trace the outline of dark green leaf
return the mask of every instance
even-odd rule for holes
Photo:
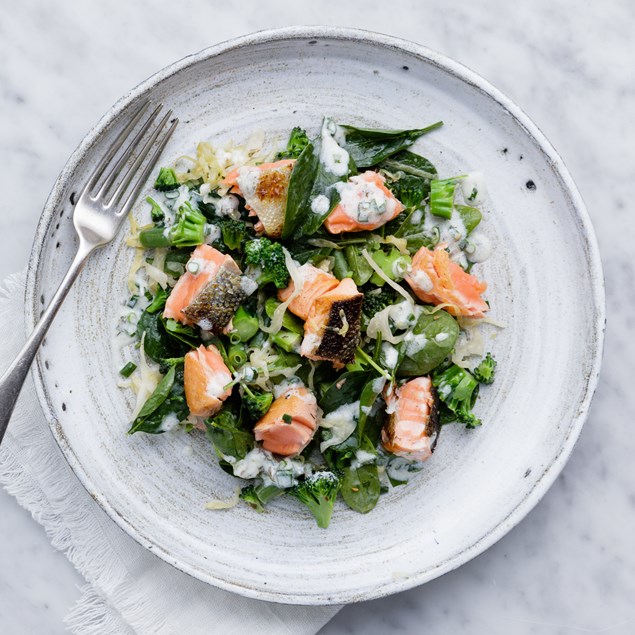
[[[460,216],[464,226],[468,235],[478,226],[482,219],[482,215],[479,209],[464,205],[456,205],[455,208]]]
[[[358,400],[361,392],[368,379],[369,375],[368,371],[354,371],[350,372],[345,372],[336,379],[326,390],[319,401],[324,414],[328,414],[343,405],[352,403]]]
[[[168,371],[146,403],[133,423],[129,433],[142,432],[156,434],[164,432],[163,425],[165,418],[172,414],[180,421],[184,420],[189,412],[184,394],[183,379],[183,364],[181,363],[170,367]]]
[[[239,460],[244,458],[249,451],[254,448],[254,437],[252,433],[246,430],[242,429],[239,418],[232,412],[224,409],[214,417],[205,421],[206,430],[209,438],[212,442],[219,457],[222,455],[234,457]]]
[[[349,245],[344,249],[349,271],[352,272],[352,278],[357,286],[363,286],[372,276],[374,271],[366,259],[363,257],[362,252],[363,246]]]
[[[359,439],[363,438],[366,422],[373,406],[379,397],[383,388],[383,383],[378,381],[379,377],[373,377],[367,381],[360,394],[360,413],[356,432]],[[380,390],[375,390],[375,386],[381,386]]]
[[[349,467],[344,468],[343,472],[341,492],[342,497],[348,506],[355,511],[362,513],[368,513],[374,508],[380,498],[381,488],[377,465],[373,464],[366,464],[357,468]]]
[[[398,376],[423,376],[439,365],[452,351],[459,333],[459,327],[455,319],[443,310],[431,314],[423,313],[419,318],[412,331],[414,339],[407,339],[399,344],[399,349],[401,360],[397,370]],[[436,337],[442,334],[448,336],[438,341]]]
[[[144,343],[144,349],[146,354],[155,362],[160,362],[164,359],[181,357],[189,350],[190,346],[186,346],[181,342],[175,339],[166,332],[163,318],[159,312],[152,314],[144,311],[139,321],[137,327],[137,335],[140,340],[145,332]]]
[[[341,126],[345,132],[345,142],[343,146],[349,153],[357,168],[366,168],[376,165],[388,157],[409,147],[421,136],[440,127],[443,122],[438,122],[425,128],[409,130],[388,130],[366,129],[345,125]]]
[[[290,179],[282,238],[287,239],[313,235],[319,228],[325,219],[339,202],[339,194],[333,185],[339,181],[345,180],[347,175],[341,177],[333,174],[325,169],[319,158],[322,145],[322,140],[320,135],[315,141],[308,143],[295,163]],[[329,200],[328,209],[322,214],[314,213],[311,208],[312,201],[319,195],[326,196]]]
[[[166,318],[164,322],[165,329],[167,334],[191,348],[196,348],[202,343],[199,335],[193,327],[181,324],[181,323],[171,318]]]

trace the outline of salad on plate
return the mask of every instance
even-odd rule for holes
[[[441,122],[416,130],[365,129],[337,123],[327,116],[314,136],[297,127],[292,130],[285,148],[266,153],[263,135],[252,135],[244,145],[220,148],[202,141],[193,157],[181,157],[159,171],[147,204],[148,223],[140,226],[133,216],[127,242],[136,252],[128,278],[128,295],[117,329],[128,345],[129,362],[120,370],[121,384],[137,394],[130,434],[205,430],[221,468],[246,482],[238,497],[261,513],[273,498],[289,495],[308,507],[320,527],[328,527],[337,495],[353,510],[367,514],[385,492],[410,480],[433,454],[443,425],[456,422],[474,429],[482,424],[473,410],[480,386],[493,382],[496,362],[484,349],[478,325],[487,319],[486,285],[472,269],[492,251],[488,239],[479,229],[484,188],[479,174],[441,178],[432,162],[409,149],[418,139],[442,126]],[[239,501],[210,503],[212,509],[225,508]]]

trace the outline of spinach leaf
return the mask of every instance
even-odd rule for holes
[[[382,162],[380,167],[392,173],[402,172],[407,175],[417,177],[428,182],[438,177],[437,168],[426,158],[408,150],[403,150],[386,159]]]
[[[184,273],[186,264],[190,258],[192,253],[192,249],[172,249],[167,252],[163,267],[164,272],[175,277],[179,277]]]
[[[153,393],[146,402],[131,427],[128,433],[143,432],[154,434],[159,434],[165,432],[163,425],[166,417],[173,414],[179,422],[184,420],[189,413],[184,393],[183,378],[183,363],[171,366]]]
[[[321,136],[314,141],[307,144],[294,165],[289,184],[284,224],[282,234],[282,239],[297,238],[314,234],[339,201],[340,197],[336,189],[330,186],[343,179],[325,170],[320,160]],[[316,196],[326,196],[328,200],[328,205],[323,213],[316,213],[311,209],[311,205]]]
[[[320,400],[320,406],[326,415],[343,405],[352,403],[359,400],[359,396],[368,379],[369,374],[368,371],[350,371],[342,374],[324,391]]]
[[[438,244],[440,234],[438,228],[434,228],[434,232],[424,229],[425,211],[418,209],[414,209],[403,219],[400,226],[394,231],[394,235],[399,238],[405,238],[407,242],[407,249],[412,255],[423,246],[432,249]]]
[[[197,348],[201,343],[201,338],[193,327],[181,324],[181,323],[171,318],[164,319],[164,325],[166,333],[175,339],[191,348]]]
[[[389,130],[365,129],[347,125],[339,126],[345,130],[345,141],[343,145],[358,168],[366,168],[376,165],[388,157],[409,147],[421,136],[440,127],[444,122],[437,122],[425,128],[409,130]]]
[[[478,225],[483,217],[480,210],[474,207],[463,205],[456,205],[455,208],[460,216],[468,236]]]
[[[360,412],[357,427],[357,435],[360,440],[363,436],[366,422],[373,406],[379,397],[383,388],[384,382],[378,381],[379,377],[375,376],[368,380],[361,391],[360,398]],[[381,389],[376,390],[377,386]]]
[[[140,340],[145,332],[144,343],[144,349],[146,354],[155,362],[162,362],[160,360],[177,357],[181,357],[184,353],[183,347],[177,343],[166,333],[162,317],[160,313],[148,313],[147,311],[142,314],[137,325],[137,335]]]
[[[363,246],[350,245],[345,248],[345,254],[348,265],[348,270],[352,272],[352,278],[358,287],[364,285],[371,278],[374,273],[374,271],[362,254]]]
[[[338,445],[327,448],[323,453],[324,458],[329,468],[335,471],[341,471],[351,463],[355,456],[356,452],[359,447],[359,441],[354,434]]]
[[[350,508],[360,513],[368,513],[374,508],[380,498],[381,488],[377,465],[373,464],[367,464],[354,468],[350,466],[343,469],[341,493],[343,499]]]
[[[456,321],[450,314],[442,309],[432,314],[423,313],[418,319],[412,330],[412,336],[406,338],[399,345],[399,352],[401,361],[397,369],[397,376],[418,376],[425,375],[439,365],[452,351],[459,333],[459,327]]]
[[[254,448],[254,437],[252,433],[242,428],[240,420],[230,409],[225,408],[214,417],[205,421],[207,436],[213,444],[216,452],[219,457],[224,456],[229,456],[234,457],[239,460],[244,458],[249,451]]]

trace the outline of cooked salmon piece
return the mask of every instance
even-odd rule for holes
[[[351,177],[347,183],[337,183],[336,187],[340,195],[340,201],[326,219],[324,224],[327,230],[333,234],[371,230],[378,228],[394,218],[403,210],[404,206],[385,185],[385,179],[380,173],[369,170],[358,175]]]
[[[198,349],[192,350],[185,355],[184,364],[184,386],[187,404],[193,416],[208,417],[215,413],[222,407],[223,401],[231,395],[231,389],[223,388],[232,381],[232,376],[217,348],[213,344],[206,348],[202,344]]]
[[[465,316],[482,318],[489,308],[486,302],[482,299],[481,295],[487,288],[487,284],[481,281],[473,275],[467,273],[457,264],[451,260],[443,245],[439,245],[434,251],[422,246],[413,257],[411,271],[405,278],[417,297],[424,302],[436,305],[443,304],[449,305],[446,310],[454,316]]]
[[[309,359],[334,361],[339,364],[346,364],[353,361],[360,336],[360,326],[363,294],[359,292],[353,280],[345,277],[337,286],[316,298],[312,303],[304,327],[304,336],[301,347],[301,354]]]
[[[288,457],[297,455],[306,447],[313,437],[317,428],[317,420],[318,408],[315,396],[304,386],[289,388],[274,400],[267,413],[254,427],[255,440],[262,442],[263,449],[278,455]]]
[[[307,320],[311,306],[318,297],[338,286],[339,281],[331,274],[315,267],[309,263],[307,263],[298,268],[298,272],[303,280],[302,292],[290,302],[288,309],[293,313],[305,321]],[[295,290],[294,282],[291,280],[289,286],[278,291],[278,299],[284,302],[290,297]]]
[[[272,163],[266,163],[256,166],[244,166],[229,173],[223,181],[225,185],[230,186],[232,192],[239,194],[245,199],[246,205],[252,215],[256,215],[259,220],[255,227],[256,231],[263,231],[268,237],[280,238],[284,224],[288,187],[295,159],[285,159]]]
[[[230,321],[238,307],[252,290],[249,284],[245,284],[239,268],[231,256],[223,254],[209,245],[200,245],[194,251],[187,264],[185,273],[180,277],[167,300],[163,315],[188,325],[197,324],[203,329],[218,333],[222,331]]]
[[[395,389],[394,385],[387,386],[384,390],[384,397],[387,407],[388,419],[382,430],[382,444],[387,451],[399,456],[413,460],[423,461],[430,457],[436,445],[439,429],[439,417],[438,398],[430,378],[426,376],[413,379]]]

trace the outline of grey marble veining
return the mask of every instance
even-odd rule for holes
[[[635,4],[627,0],[588,4],[570,1],[538,0],[525,4],[493,0],[448,3],[405,1],[394,3],[367,1],[304,3],[282,0],[211,3],[202,1],[117,3],[94,0],[77,3],[24,1],[16,3],[3,2],[0,14],[0,152],[5,172],[0,222],[0,277],[25,266],[38,215],[58,171],[86,131],[123,92],[166,64],[216,42],[258,29],[297,24],[331,24],[376,30],[420,42],[465,63],[501,88],[533,118],[560,152],[578,184],[596,228],[604,260],[609,317],[603,374],[590,417],[568,466],[544,499],[521,525],[479,558],[438,580],[399,595],[345,608],[322,632],[328,635],[340,633],[515,634],[563,635],[591,633],[626,634],[635,632],[635,437],[632,433],[635,398],[631,379],[635,373],[635,303],[633,195],[635,148],[632,119],[635,108]],[[43,530],[4,491],[0,493],[0,633],[62,633],[62,617],[79,594],[76,587],[83,582],[63,556],[51,548]]]

